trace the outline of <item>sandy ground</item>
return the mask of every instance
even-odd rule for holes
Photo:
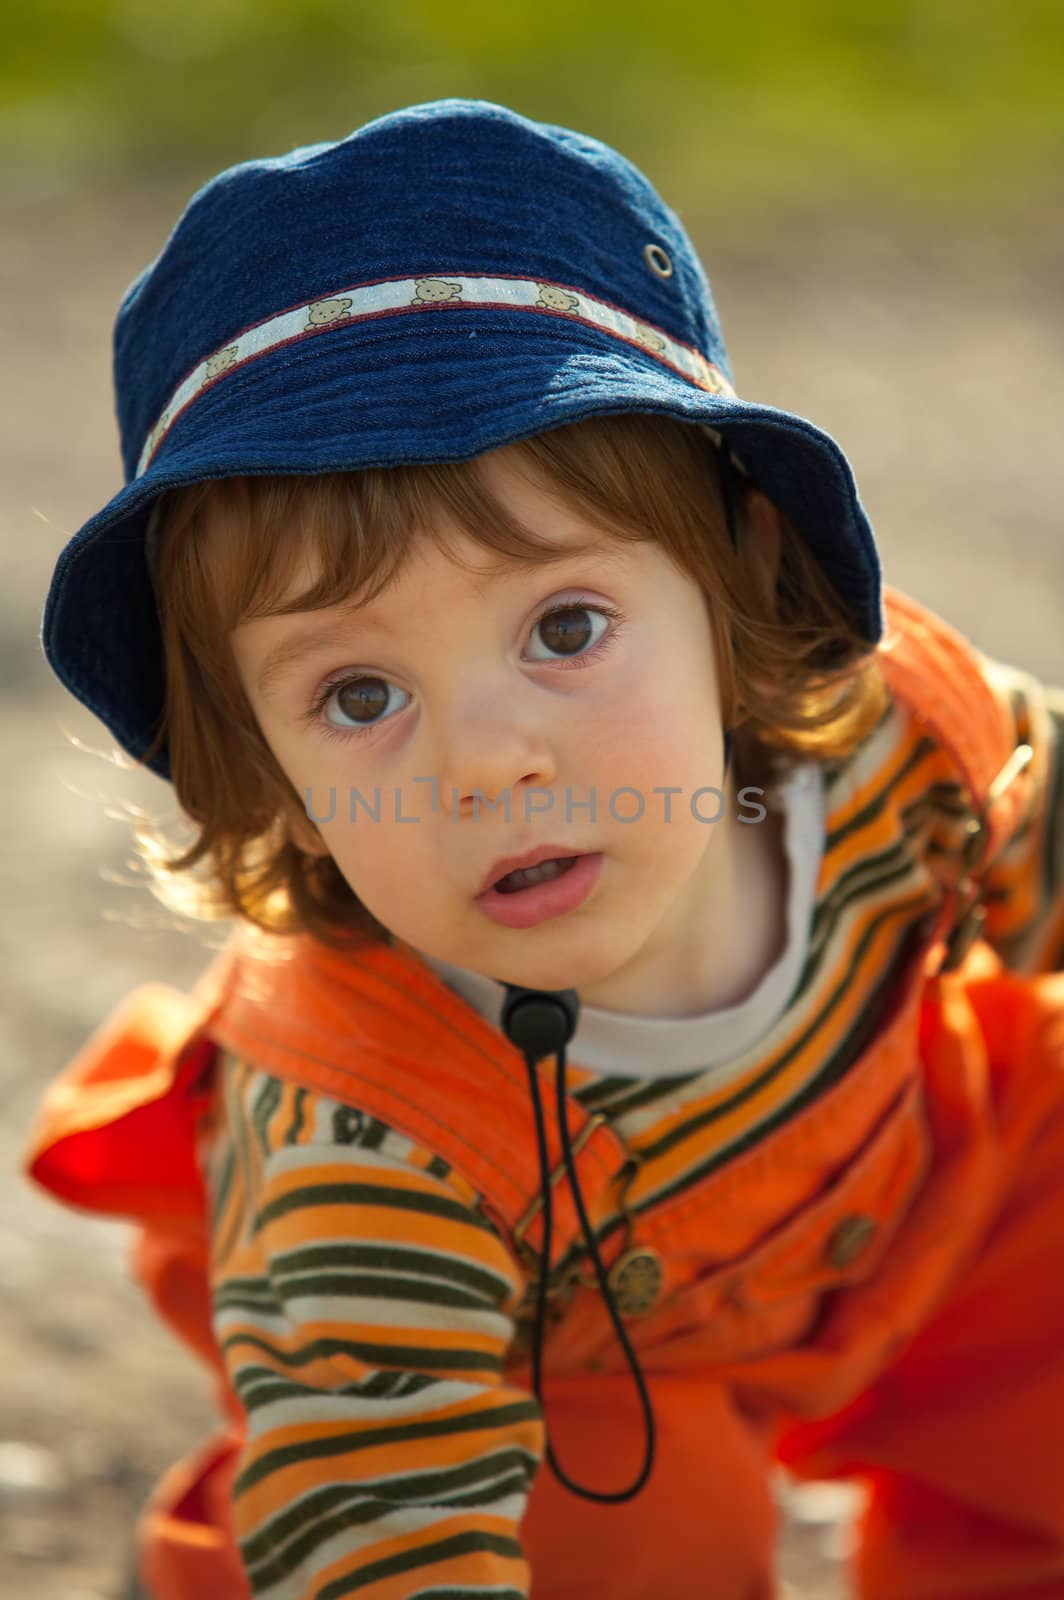
[[[0,473],[0,729],[6,821],[2,833],[4,903],[1,1018],[8,1103],[0,1134],[0,1588],[1,1600],[107,1600],[124,1592],[133,1516],[155,1475],[205,1433],[211,1414],[200,1371],[154,1322],[127,1277],[125,1228],[87,1220],[39,1195],[18,1176],[18,1154],[40,1089],[130,986],[153,977],[188,985],[207,957],[201,943],[165,928],[165,914],[129,879],[127,831],[116,809],[126,799],[170,814],[169,792],[155,779],[123,773],[91,752],[108,750],[106,734],[52,679],[35,640],[48,577],[61,545],[120,485],[108,374],[111,317],[129,280],[158,249],[190,185],[169,183],[96,192],[9,193],[3,197]],[[719,239],[690,219],[713,276],[741,392],[805,413],[845,442],[879,533],[888,579],[938,608],[983,648],[1062,684],[1064,557],[1059,514],[1064,478],[1059,416],[1064,374],[1060,241],[1033,229],[1018,238],[987,234],[929,242],[881,225]],[[782,1544],[781,1567],[806,1600],[840,1600],[852,1492],[827,1487],[791,1502]]]

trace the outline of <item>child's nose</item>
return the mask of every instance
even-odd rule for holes
[[[519,723],[515,716],[507,716],[505,706],[498,706],[489,714],[468,718],[458,730],[453,726],[440,762],[441,803],[448,813],[456,816],[479,815],[489,806],[506,820],[506,798],[509,794],[510,819],[523,822],[549,806],[546,798],[533,799],[530,792],[534,789],[552,790],[559,777],[558,759],[543,728]],[[552,803],[556,809],[559,797],[554,795]]]

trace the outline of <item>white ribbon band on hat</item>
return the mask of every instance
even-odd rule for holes
[[[734,398],[736,393],[722,372],[695,349],[658,328],[580,290],[532,279],[441,274],[387,280],[347,287],[285,311],[240,332],[197,364],[176,389],[147,437],[137,465],[136,476],[144,474],[169,428],[198,394],[256,357],[280,346],[367,318],[413,311],[444,310],[451,306],[516,309],[543,315],[560,316],[601,330],[642,350],[704,390]]]

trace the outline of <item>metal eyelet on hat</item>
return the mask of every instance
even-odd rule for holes
[[[644,246],[643,255],[648,266],[659,278],[667,280],[672,277],[674,270],[671,259],[665,251],[659,244],[651,242]]]

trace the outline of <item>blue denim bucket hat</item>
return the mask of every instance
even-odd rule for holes
[[[883,634],[880,563],[847,459],[832,438],[801,417],[737,397],[709,283],[681,223],[632,163],[591,137],[529,119],[487,102],[447,98],[380,117],[345,138],[238,165],[220,173],[194,195],[157,259],[136,278],[121,303],[114,332],[114,380],[126,485],[70,541],[58,559],[44,610],[42,640],[48,661],[65,686],[104,722],[120,745],[139,761],[157,732],[164,706],[165,659],[145,540],[151,511],[162,491],[232,475],[296,474],[468,459],[492,448],[595,415],[619,412],[661,413],[715,430],[747,473],[802,534],[871,647]],[[171,776],[165,745],[148,764],[162,777]]]

